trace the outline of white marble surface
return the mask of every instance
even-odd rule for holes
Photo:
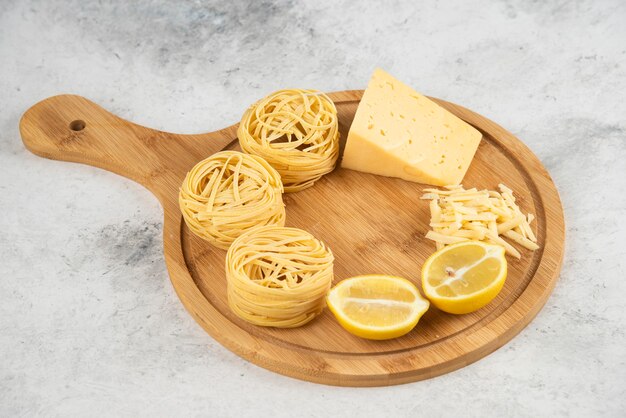
[[[372,2],[365,4],[349,1],[281,2],[162,2],[147,0],[109,3],[90,0],[19,1],[2,0],[0,10],[0,416],[507,416],[624,416],[626,409],[626,250],[626,94],[626,4],[622,1],[492,1],[464,2]],[[246,105],[269,91],[286,86],[305,86],[329,91],[363,88],[374,66],[383,67],[425,93],[460,103],[497,121],[524,140],[546,165],[561,193],[567,224],[567,250],[561,277],[545,308],[521,334],[495,353],[470,366],[435,379],[395,387],[364,389],[327,387],[283,377],[246,362],[213,341],[186,313],[170,285],[162,254],[162,212],[155,198],[135,183],[98,169],[37,158],[22,147],[17,121],[28,106],[48,96],[68,92],[84,95],[123,117],[154,128],[185,133],[211,131],[236,122]]]

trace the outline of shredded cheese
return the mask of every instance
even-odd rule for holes
[[[485,241],[503,246],[507,253],[517,258],[521,257],[520,253],[510,242],[506,241],[501,237],[505,237],[512,242],[530,250],[538,250],[537,238],[530,225],[535,218],[533,214],[523,214],[516,202],[513,191],[503,184],[498,184],[499,192],[490,190],[464,189],[462,185],[455,185],[445,186],[443,190],[432,188],[426,188],[421,199],[430,200],[429,204],[431,215],[430,226],[432,230],[428,231],[426,238],[433,240],[439,249],[446,245],[471,240]]]

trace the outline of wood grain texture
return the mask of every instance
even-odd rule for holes
[[[20,129],[25,146],[35,154],[48,158],[90,164],[135,180],[153,192],[164,207],[164,252],[172,283],[184,306],[207,332],[232,351],[256,364],[282,374],[319,383],[348,386],[376,386],[397,384],[429,378],[460,368],[481,358],[503,345],[529,323],[545,303],[558,277],[564,247],[564,221],[559,195],[550,177],[535,155],[517,138],[491,121],[465,108],[438,99],[434,100],[481,131],[483,140],[464,180],[464,186],[495,189],[500,181],[515,190],[521,210],[537,215],[535,226],[541,248],[534,252],[524,251],[521,261],[509,257],[509,274],[502,292],[485,308],[468,315],[450,315],[431,307],[413,331],[400,338],[387,341],[363,340],[344,331],[327,309],[319,318],[298,329],[276,329],[257,327],[244,322],[231,313],[227,305],[224,265],[225,253],[188,232],[177,205],[178,189],[187,171],[197,162],[222,149],[239,149],[236,139],[236,125],[213,133],[194,135],[179,135],[152,130],[120,119],[83,97],[64,95],[49,98],[33,106],[22,117]],[[428,229],[429,211],[427,202],[420,200],[424,185],[337,168],[308,189],[298,193],[283,195],[287,206],[287,225],[305,229],[329,245],[335,255],[335,282],[351,276],[372,273],[386,273],[405,277],[419,286],[420,266],[434,250],[434,244],[423,237]],[[346,91],[329,94],[338,107],[341,134],[344,141],[363,91]]]

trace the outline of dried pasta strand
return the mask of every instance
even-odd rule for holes
[[[229,249],[226,258],[226,270],[228,303],[232,311],[242,319],[255,325],[285,328],[297,327],[305,324],[321,313],[325,306],[325,296],[329,290],[333,279],[333,264],[334,258],[331,251],[320,241],[302,229],[274,226],[265,226],[248,231],[235,240]]]
[[[337,110],[334,104],[326,94],[315,90],[292,89],[274,92],[253,105],[244,113],[237,132],[241,148],[246,153],[263,157],[280,173],[284,186],[285,192],[296,192],[311,186],[323,175],[333,170],[338,156],[339,146],[339,136]]]
[[[248,229],[266,225],[276,225],[283,226],[285,221],[285,206],[282,199],[283,187],[278,173],[263,158],[234,151],[221,151],[195,165],[186,176],[179,193],[179,205],[188,228],[195,234],[219,248],[227,249],[234,240]]]

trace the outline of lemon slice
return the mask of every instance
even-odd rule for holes
[[[328,306],[342,326],[351,333],[359,337],[376,340],[381,340],[399,337],[411,331],[429,307],[429,302],[421,296],[417,288],[408,280],[398,277],[383,275],[368,275],[345,279],[332,288],[327,297]]]
[[[423,266],[422,271],[422,287],[427,298],[439,309],[446,312],[456,314],[463,314],[475,311],[485,306],[497,296],[504,284],[507,274],[507,263],[505,257],[505,249],[498,245],[493,245],[477,241],[467,241],[444,247],[430,256]]]

